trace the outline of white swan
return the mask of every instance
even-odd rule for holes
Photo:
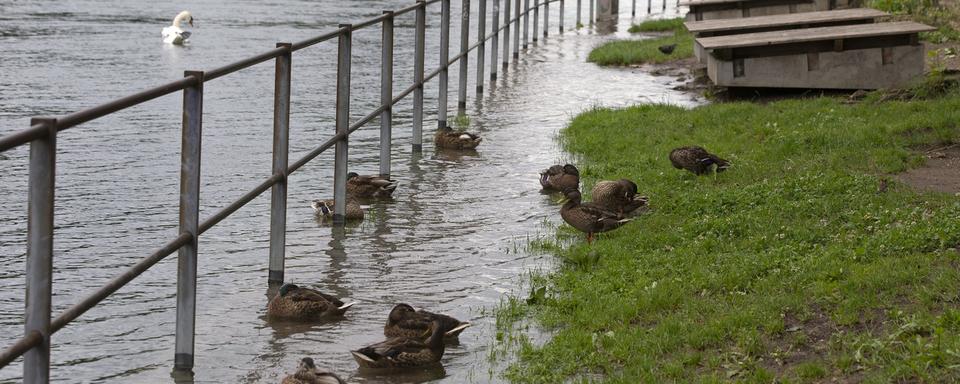
[[[183,21],[187,21],[190,26],[193,27],[193,18],[189,11],[182,11],[175,17],[171,26],[168,26],[162,29],[162,36],[164,43],[179,45],[182,45],[190,36],[192,32],[184,31],[179,27]]]

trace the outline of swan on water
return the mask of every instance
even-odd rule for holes
[[[185,21],[193,28],[193,18],[189,11],[181,11],[174,19],[171,25],[162,29],[162,36],[164,43],[182,45],[191,36],[191,32],[185,31],[180,27],[181,23]]]

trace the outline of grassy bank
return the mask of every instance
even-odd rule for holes
[[[919,146],[946,143],[960,138],[960,95],[954,93],[935,100],[846,105],[835,99],[788,100],[762,105],[743,103],[715,104],[690,110],[669,106],[640,106],[619,110],[595,109],[576,116],[561,136],[566,149],[584,157],[580,167],[587,191],[596,179],[632,178],[650,198],[652,211],[588,246],[581,235],[565,225],[533,244],[565,261],[557,271],[532,277],[531,297],[512,299],[497,312],[503,340],[516,340],[518,360],[506,372],[513,382],[604,381],[622,383],[657,382],[830,382],[957,382],[960,378],[960,219],[960,197],[946,194],[922,194],[893,181],[880,191],[880,178],[920,165],[924,158],[913,150]],[[671,167],[666,155],[672,147],[698,143],[730,160],[734,166],[724,174],[698,177]],[[534,346],[521,335],[508,332],[511,322],[526,315],[555,334],[544,346]]]
[[[922,33],[920,38],[933,43],[960,42],[960,7],[955,0],[942,0],[938,1],[928,0],[866,0],[866,6],[881,10],[936,27],[936,31]]]
[[[629,32],[673,32],[672,36],[667,36],[649,39],[637,40],[621,40],[608,42],[593,49],[588,56],[588,62],[593,62],[599,65],[610,66],[618,66],[651,63],[661,63],[693,57],[693,36],[684,29],[682,19],[676,19],[649,20],[630,28]],[[677,44],[675,50],[670,54],[665,54],[659,51],[658,46]]]

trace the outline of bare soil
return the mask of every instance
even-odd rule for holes
[[[922,167],[911,170],[896,176],[898,180],[919,190],[952,193],[960,193],[960,144],[953,145],[925,150],[924,154],[927,158],[926,164]]]

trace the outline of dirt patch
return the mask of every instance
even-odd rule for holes
[[[896,176],[898,180],[918,190],[951,193],[960,193],[960,144],[954,144],[950,146],[934,148],[923,152],[927,159],[926,164],[922,167],[910,170]]]

